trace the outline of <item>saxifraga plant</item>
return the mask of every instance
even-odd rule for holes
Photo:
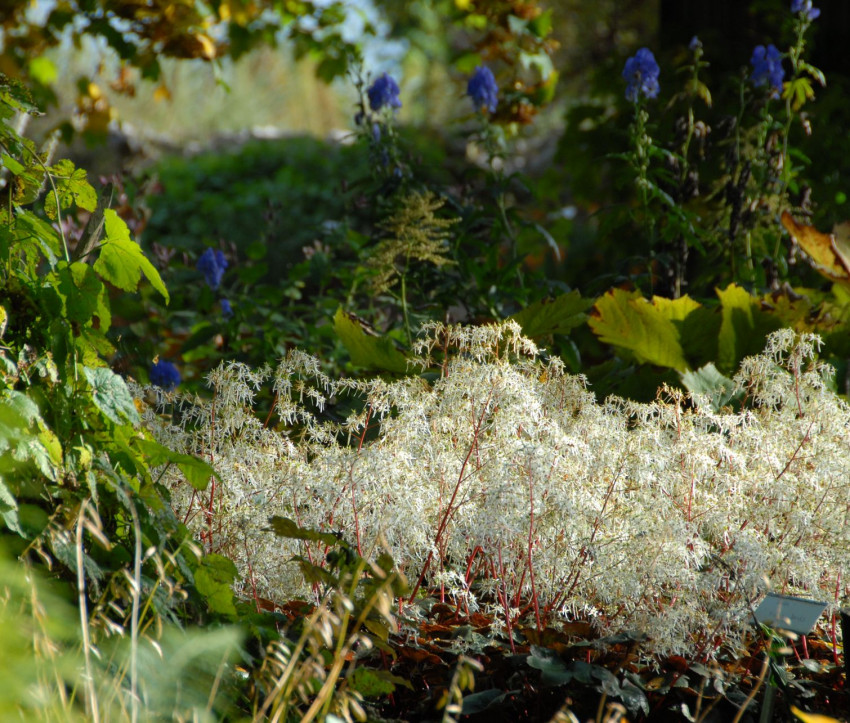
[[[319,601],[323,587],[307,583],[288,559],[295,554],[323,567],[325,544],[303,539],[282,546],[264,531],[270,513],[292,518],[301,526],[328,532],[340,530],[364,557],[382,541],[413,584],[407,603],[431,591],[466,614],[479,610],[495,613],[506,633],[523,620],[541,629],[555,619],[588,619],[599,631],[638,630],[650,636],[649,649],[707,659],[742,639],[750,604],[768,589],[814,595],[843,583],[848,563],[846,426],[850,409],[824,382],[829,370],[816,360],[817,338],[782,330],[771,335],[765,353],[745,360],[734,381],[744,398],[742,411],[714,410],[707,399],[664,388],[654,403],[642,404],[614,398],[598,404],[581,377],[566,375],[559,360],[547,359],[511,323],[482,327],[429,326],[419,341],[416,363],[428,373],[395,381],[332,379],[320,373],[318,361],[296,351],[273,372],[231,363],[212,372],[213,401],[171,397],[181,416],[163,417],[153,407],[145,410],[145,422],[163,444],[208,455],[222,479],[215,496],[189,488],[177,474],[164,473],[178,511],[199,537],[234,559],[254,592],[277,601],[299,595]],[[271,380],[277,393],[280,431],[264,425],[251,411],[254,390]],[[320,422],[314,412],[351,391],[364,396],[365,407],[342,422]]]

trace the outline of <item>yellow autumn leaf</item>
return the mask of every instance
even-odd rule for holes
[[[791,705],[791,710],[795,717],[804,723],[842,723],[839,719],[824,715],[815,713],[807,713],[802,711],[795,706]]]
[[[782,213],[781,220],[782,224],[804,252],[810,259],[816,270],[824,276],[834,282],[850,286],[850,239],[842,227],[837,227],[838,234],[825,234],[810,226],[797,223],[787,211]]]

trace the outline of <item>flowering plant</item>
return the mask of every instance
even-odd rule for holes
[[[628,82],[625,93],[626,99],[632,102],[636,102],[640,96],[651,99],[657,97],[660,89],[659,82],[660,68],[651,50],[647,48],[640,48],[637,53],[626,61],[622,74],[623,78]]]
[[[162,471],[177,509],[208,551],[226,553],[238,563],[245,585],[272,600],[319,593],[285,562],[292,555],[322,560],[322,544],[297,539],[284,546],[265,531],[269,515],[279,515],[320,531],[340,530],[361,556],[383,545],[412,582],[411,604],[419,591],[434,590],[468,613],[480,610],[497,614],[506,633],[522,623],[542,629],[552,619],[586,620],[602,632],[637,630],[648,635],[652,651],[711,657],[742,640],[753,605],[768,589],[824,597],[850,566],[850,536],[844,517],[850,498],[846,431],[850,410],[827,386],[829,370],[816,360],[817,339],[785,330],[772,335],[764,352],[743,362],[734,382],[748,400],[742,412],[714,411],[706,398],[664,389],[650,405],[612,399],[598,404],[581,377],[566,375],[558,358],[545,360],[515,324],[451,328],[433,323],[419,340],[413,366],[438,372],[431,383],[414,376],[393,383],[329,378],[320,372],[317,360],[294,350],[275,371],[229,363],[208,376],[215,395],[210,402],[178,397],[182,418],[175,422],[148,407],[144,421],[162,443],[178,451],[198,450],[212,460],[223,482],[203,494],[188,486],[173,468]],[[291,432],[276,432],[251,413],[254,396],[269,381],[277,394],[276,414]],[[315,415],[331,398],[355,392],[366,404],[343,422],[321,423]]]
[[[467,94],[471,99],[476,110],[485,109],[491,113],[495,113],[498,103],[498,88],[492,71],[486,66],[478,66],[473,74],[470,78],[467,85]]]

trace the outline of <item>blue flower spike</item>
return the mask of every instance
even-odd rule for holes
[[[223,319],[228,319],[234,315],[234,312],[230,303],[228,299],[220,299],[220,306]]]
[[[812,0],[793,0],[791,6],[792,13],[800,13],[804,15],[808,21],[812,21],[819,17],[821,13],[820,9],[813,7]]]
[[[471,99],[477,111],[486,108],[489,113],[494,113],[498,105],[498,89],[493,72],[486,66],[482,65],[477,67],[467,84],[467,94]]]
[[[180,384],[181,380],[181,376],[176,366],[172,363],[166,360],[158,359],[155,364],[152,364],[149,370],[149,377],[152,384],[160,387],[166,390],[172,390]]]
[[[660,89],[659,82],[660,68],[651,50],[645,47],[638,50],[635,55],[629,58],[626,62],[621,76],[627,81],[625,96],[629,102],[635,102],[642,96],[648,99],[656,98]]]
[[[769,85],[771,89],[771,97],[778,97],[781,90],[785,72],[782,66],[782,55],[772,43],[766,46],[760,45],[755,48],[750,61],[753,68],[751,79],[752,83],[757,87]]]
[[[207,284],[214,290],[218,288],[220,284],[228,264],[222,251],[207,248],[199,259],[196,265],[197,270],[204,274]]]
[[[399,97],[400,93],[400,89],[396,81],[385,72],[375,80],[373,84],[367,89],[367,94],[372,111],[377,112],[384,107],[389,107],[395,109],[402,108],[402,103]]]

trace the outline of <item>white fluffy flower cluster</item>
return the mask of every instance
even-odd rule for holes
[[[588,618],[603,631],[637,630],[647,634],[657,652],[713,653],[719,641],[736,642],[754,604],[767,589],[830,599],[850,568],[850,408],[824,384],[828,373],[815,359],[816,338],[776,331],[763,354],[746,360],[734,380],[746,396],[744,412],[715,411],[703,400],[665,388],[651,405],[612,399],[599,405],[581,377],[566,375],[558,359],[544,361],[514,323],[484,327],[429,327],[417,350],[422,367],[439,371],[393,382],[334,380],[322,375],[314,358],[291,353],[274,374],[228,363],[210,374],[213,401],[181,399],[179,421],[151,411],[145,419],[163,444],[210,459],[223,480],[203,493],[194,492],[174,469],[165,473],[177,511],[190,522],[208,548],[229,555],[242,569],[244,592],[283,601],[310,592],[291,557],[300,554],[320,563],[325,552],[319,544],[284,540],[267,531],[270,515],[283,515],[311,528],[340,532],[366,556],[386,548],[413,584],[437,588],[468,610],[483,608],[496,612],[509,627],[520,614],[544,622],[559,618]],[[286,433],[267,428],[252,410],[253,391],[272,379]],[[342,424],[321,423],[315,414],[329,398],[351,392],[366,399],[363,409]]]

